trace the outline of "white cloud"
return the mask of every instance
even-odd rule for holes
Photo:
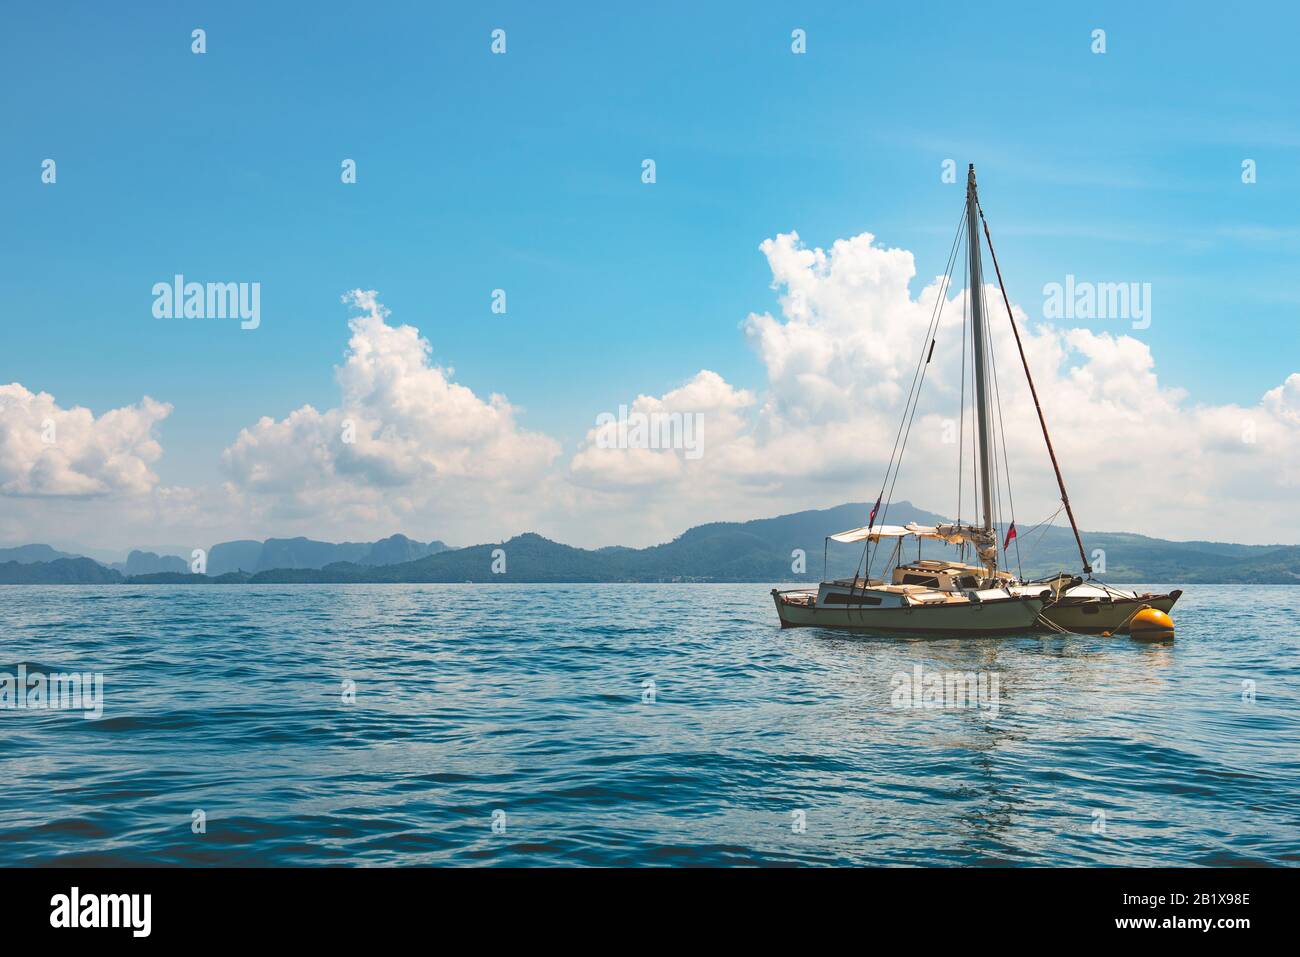
[[[344,298],[362,312],[348,323],[351,333],[344,363],[335,369],[341,404],[322,413],[308,404],[279,421],[266,417],[242,431],[222,455],[228,490],[246,510],[275,529],[298,528],[321,535],[323,528],[369,531],[419,525],[443,536],[505,534],[507,521],[536,513],[536,504],[544,499],[552,464],[561,452],[558,441],[519,427],[516,410],[503,395],[493,394],[486,401],[450,379],[451,372],[430,363],[430,346],[413,326],[390,326],[374,291],[354,290]]]
[[[139,495],[150,492],[159,481],[151,466],[162,455],[154,428],[171,413],[172,407],[145,396],[138,404],[111,410],[98,417],[84,407],[61,408],[50,393],[33,393],[17,382],[0,386],[0,495],[44,497],[99,497]]]
[[[1293,373],[1278,387],[1267,392],[1264,397],[1263,404],[1266,410],[1277,419],[1300,427],[1300,373]]]
[[[0,495],[31,497],[31,507],[0,516],[0,537],[12,541],[91,539],[95,534],[210,544],[224,539],[294,534],[370,540],[395,531],[463,543],[494,541],[529,529],[579,545],[653,544],[703,522],[757,517],[875,497],[941,287],[936,279],[911,292],[916,270],[911,252],[880,247],[869,233],[810,250],[791,232],[762,242],[781,310],[747,316],[742,331],[766,373],[761,389],[742,389],[703,369],[662,395],[629,395],[630,413],[698,415],[702,430],[698,458],[683,448],[617,448],[608,424],[588,430],[567,463],[555,438],[522,427],[519,410],[500,394],[479,397],[430,360],[430,346],[412,326],[391,324],[375,293],[355,290],[344,298],[357,308],[343,362],[335,369],[339,402],[323,411],[307,404],[280,419],[265,417],[239,432],[222,454],[224,485],[197,489],[163,487],[151,469],[161,455],[154,428],[172,408],[148,398],[97,417],[84,408],[59,409],[53,398],[14,384],[0,388]],[[1085,529],[1135,531],[1165,537],[1264,542],[1300,542],[1300,371],[1273,388],[1262,382],[1255,404],[1210,406],[1161,384],[1149,346],[1127,335],[1031,324],[1018,308],[1018,322],[1077,513]],[[956,511],[958,446],[944,441],[960,405],[964,292],[950,292],[895,496],[946,514]],[[987,293],[1018,519],[1030,525],[1057,509],[1055,485],[999,294]],[[59,442],[48,447],[41,434],[44,420],[53,419]],[[968,480],[963,512],[972,515]]]
[[[577,477],[601,476],[607,494],[615,481],[634,491],[653,481],[655,528],[667,510],[678,527],[719,518],[748,517],[875,498],[940,290],[937,278],[911,296],[915,267],[910,252],[878,247],[870,233],[835,242],[829,250],[807,249],[793,232],[763,242],[782,315],[750,315],[743,330],[767,371],[767,386],[746,427],[735,427],[742,405],[735,405],[729,427],[710,437],[704,456],[693,462],[671,452],[596,450],[593,432],[572,463]],[[1164,537],[1271,542],[1300,540],[1300,514],[1293,506],[1300,475],[1300,373],[1263,395],[1256,407],[1197,405],[1181,390],[1161,386],[1148,345],[1130,336],[1040,325],[1030,328],[1024,312],[1014,309],[1075,509],[1085,529],[1137,531]],[[950,515],[956,511],[958,445],[943,441],[960,408],[964,292],[956,291],[946,304],[895,496]],[[1060,503],[1000,293],[991,286],[986,291],[1017,516],[1023,524],[1047,517]],[[709,393],[695,398],[695,409],[708,410],[713,397],[741,393],[710,372]],[[634,405],[649,409],[680,391],[656,399],[640,395]],[[621,506],[636,509],[638,499],[624,496]],[[965,465],[971,463],[968,417]],[[963,512],[970,513],[969,478]]]
[[[641,494],[653,494],[653,487],[682,478],[693,459],[701,458],[710,452],[723,457],[743,456],[750,443],[746,411],[756,401],[752,393],[734,388],[715,372],[703,369],[692,380],[660,397],[640,395],[628,406],[628,415],[676,417],[662,420],[671,424],[684,422],[683,416],[698,417],[688,426],[678,425],[668,437],[678,439],[671,448],[619,447],[618,422],[606,422],[589,431],[583,445],[570,462],[571,477],[580,485],[600,489],[637,487]]]

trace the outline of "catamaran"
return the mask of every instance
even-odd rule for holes
[[[965,208],[952,247],[880,493],[865,526],[828,536],[828,541],[863,544],[863,556],[853,577],[823,581],[818,587],[771,591],[782,627],[813,626],[871,632],[911,634],[992,635],[1036,630],[1110,633],[1143,628],[1159,638],[1173,632],[1167,613],[1182,593],[1153,594],[1119,589],[1095,580],[1068,496],[980,204],[973,163],[969,168]],[[888,525],[885,521],[928,365],[933,357],[937,332],[963,231],[966,235],[968,286],[966,305],[974,387],[972,432],[978,513],[974,523]],[[1082,563],[1082,574],[1062,573],[1028,582],[1001,566],[1009,565],[1008,548],[1013,540],[1019,553],[1009,475],[999,475],[997,453],[1000,445],[1004,469],[1007,461],[991,343],[986,325],[980,231],[981,223],[1060,493],[1061,507],[1036,527],[1046,526],[1063,510],[1069,521]],[[942,541],[977,559],[977,563],[939,559],[901,560],[905,539]],[[999,549],[999,518],[1004,484],[1012,515]],[[889,543],[881,577],[871,578],[872,560]],[[965,393],[966,339],[964,331],[962,382]],[[960,514],[961,466],[959,461],[958,489]]]

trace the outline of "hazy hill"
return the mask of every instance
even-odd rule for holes
[[[371,544],[359,563],[365,565],[381,566],[413,561],[425,556],[448,550],[443,542],[436,540],[426,544],[415,541],[401,534],[396,534]]]
[[[262,550],[262,542],[251,540],[238,540],[212,545],[207,557],[206,572],[210,577],[241,570],[251,572],[256,569]]]
[[[547,540],[530,532],[502,544],[487,544],[445,551],[410,562],[384,566],[364,566],[353,563],[336,563],[319,570],[281,569],[258,573],[252,577],[251,582],[325,581],[330,582],[457,582],[476,581],[591,582],[628,580],[627,564],[616,559],[611,561],[604,553],[576,548]],[[493,551],[505,549],[507,574],[492,574]]]
[[[333,563],[348,562],[364,565],[385,565],[410,561],[447,549],[440,540],[422,544],[400,534],[372,543],[332,543],[300,537],[287,539],[269,539],[264,542],[245,540],[220,543],[210,548],[207,566],[208,574],[214,576],[239,571],[252,573],[274,569],[319,569]]]
[[[120,573],[89,558],[61,558],[50,562],[21,563],[13,561],[0,563],[0,584],[88,584],[117,583],[123,580]]]
[[[189,573],[189,563],[184,559],[174,555],[159,555],[153,552],[134,550],[129,553],[126,563],[115,563],[109,566],[127,576],[160,573]]]
[[[574,548],[528,533],[505,542],[446,551],[413,561],[380,567],[363,567],[355,563],[335,563],[316,572],[272,570],[257,573],[251,581],[430,582],[771,581],[818,581],[823,576],[823,555],[828,575],[852,575],[861,560],[863,546],[832,544],[823,552],[827,535],[865,524],[871,506],[860,503],[738,523],[715,523],[694,527],[669,543],[640,549],[617,547],[594,550]],[[1210,583],[1300,583],[1300,546],[1250,546],[1200,542],[1175,542],[1124,533],[1084,533],[1084,543],[1099,578],[1119,582]],[[1071,530],[1052,526],[1037,529],[1019,525],[1019,564],[1028,578],[1081,567]],[[904,502],[892,506],[885,520],[892,524],[933,524],[946,518]],[[920,552],[923,557],[955,556],[955,548],[927,541]],[[505,552],[505,572],[492,572],[493,552],[499,548]],[[802,550],[804,573],[795,572],[796,549]],[[907,559],[918,555],[915,541],[905,545]],[[1105,572],[1101,571],[1101,556],[1092,557],[1097,550],[1104,552]],[[1014,564],[1018,554],[1014,541],[1010,552]],[[872,564],[878,570],[884,554]]]
[[[70,559],[83,557],[69,553],[59,551],[46,544],[31,544],[14,547],[0,548],[0,563],[9,562],[16,562],[24,564],[39,562],[49,562],[61,559]]]
[[[264,542],[254,571],[303,568],[318,569],[332,563],[350,561],[357,561],[369,547],[366,543],[331,543],[298,537],[290,539],[268,539]]]
[[[534,582],[677,581],[758,582],[819,581],[825,572],[833,577],[853,574],[862,558],[862,545],[825,545],[825,536],[865,524],[871,506],[857,503],[743,522],[720,522],[693,527],[670,542],[645,548],[610,547],[594,550],[571,547],[530,533],[499,543],[452,549],[437,541],[425,545],[398,534],[374,543],[327,543],[304,538],[227,542],[212,547],[206,577],[163,567],[129,579],[136,583],[341,582]],[[1208,583],[1300,583],[1300,546],[1254,546],[1200,541],[1176,542],[1127,533],[1086,532],[1083,540],[1098,577],[1115,582]],[[1070,529],[1054,526],[1035,528],[1021,523],[1010,556],[1013,569],[1019,567],[1027,578],[1080,569],[1079,555]],[[36,564],[0,563],[0,582],[113,581],[115,572],[87,559],[61,559]],[[891,507],[884,522],[933,524],[947,519],[902,501]],[[955,556],[955,548],[928,541],[921,552],[922,557]],[[493,572],[495,550],[505,552],[504,573]],[[918,555],[915,541],[904,544],[907,559]],[[872,565],[877,572],[887,555],[883,549]]]

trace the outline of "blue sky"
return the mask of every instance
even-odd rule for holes
[[[1251,404],[1297,369],[1300,309],[1300,170],[1294,6],[1081,4],[899,5],[813,3],[451,4],[380,3],[305,8],[259,3],[9,5],[1,22],[5,148],[0,153],[0,220],[6,245],[0,292],[7,310],[0,378],[100,412],[152,396],[175,406],[158,430],[166,453],[154,466],[165,483],[216,481],[220,451],[258,417],[338,403],[332,372],[347,342],[345,290],[378,289],[395,322],[415,324],[432,344],[432,357],[478,395],[506,392],[524,424],[574,448],[599,414],[642,392],[659,395],[709,368],[737,387],[762,390],[765,372],[738,327],[748,314],[778,308],[760,241],[791,230],[818,247],[867,231],[917,255],[919,286],[942,269],[962,190],[939,180],[942,161],[974,162],[1012,297],[1037,318],[1043,285],[1066,276],[1153,283],[1152,325],[1143,331],[1106,319],[1080,325],[1132,335],[1151,347],[1162,385],[1186,389],[1194,402]],[[260,329],[154,319],[150,288],[180,271],[192,279],[262,283]],[[489,32],[507,30],[508,54],[491,55]],[[490,313],[490,291],[507,290],[508,315]],[[357,160],[358,184],[340,184],[342,159]],[[207,54],[190,53],[192,28],[207,30]],[[807,54],[791,54],[791,29],[807,30]],[[57,185],[40,183],[40,162],[57,160]],[[1243,185],[1240,163],[1256,160],[1258,183]],[[1089,51],[1094,28],[1106,30],[1106,54]],[[657,161],[657,183],[640,182],[645,157]]]

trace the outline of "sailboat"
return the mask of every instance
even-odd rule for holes
[[[1125,630],[1136,621],[1172,635],[1172,621],[1164,617],[1182,593],[1155,594],[1121,590],[1094,580],[1007,296],[978,194],[973,163],[969,168],[965,208],[950,255],[881,491],[866,526],[828,536],[828,541],[864,544],[863,557],[855,577],[822,581],[818,587],[771,591],[782,627],[810,626],[899,634],[988,635],[1040,630],[1113,633]],[[1064,573],[1033,581],[1024,581],[999,565],[998,507],[1001,503],[993,413],[997,389],[985,314],[980,233],[982,224],[1062,500],[1081,558],[1083,575]],[[968,306],[974,387],[972,431],[978,449],[975,464],[979,504],[977,523],[888,525],[885,520],[926,370],[933,356],[937,330],[962,231],[967,232]],[[901,560],[906,539],[941,541],[973,554],[979,563],[933,559]],[[871,578],[872,556],[887,542],[890,546],[885,569],[893,568],[889,577]],[[1013,515],[1001,548],[1004,560],[1009,543],[1017,537]]]

